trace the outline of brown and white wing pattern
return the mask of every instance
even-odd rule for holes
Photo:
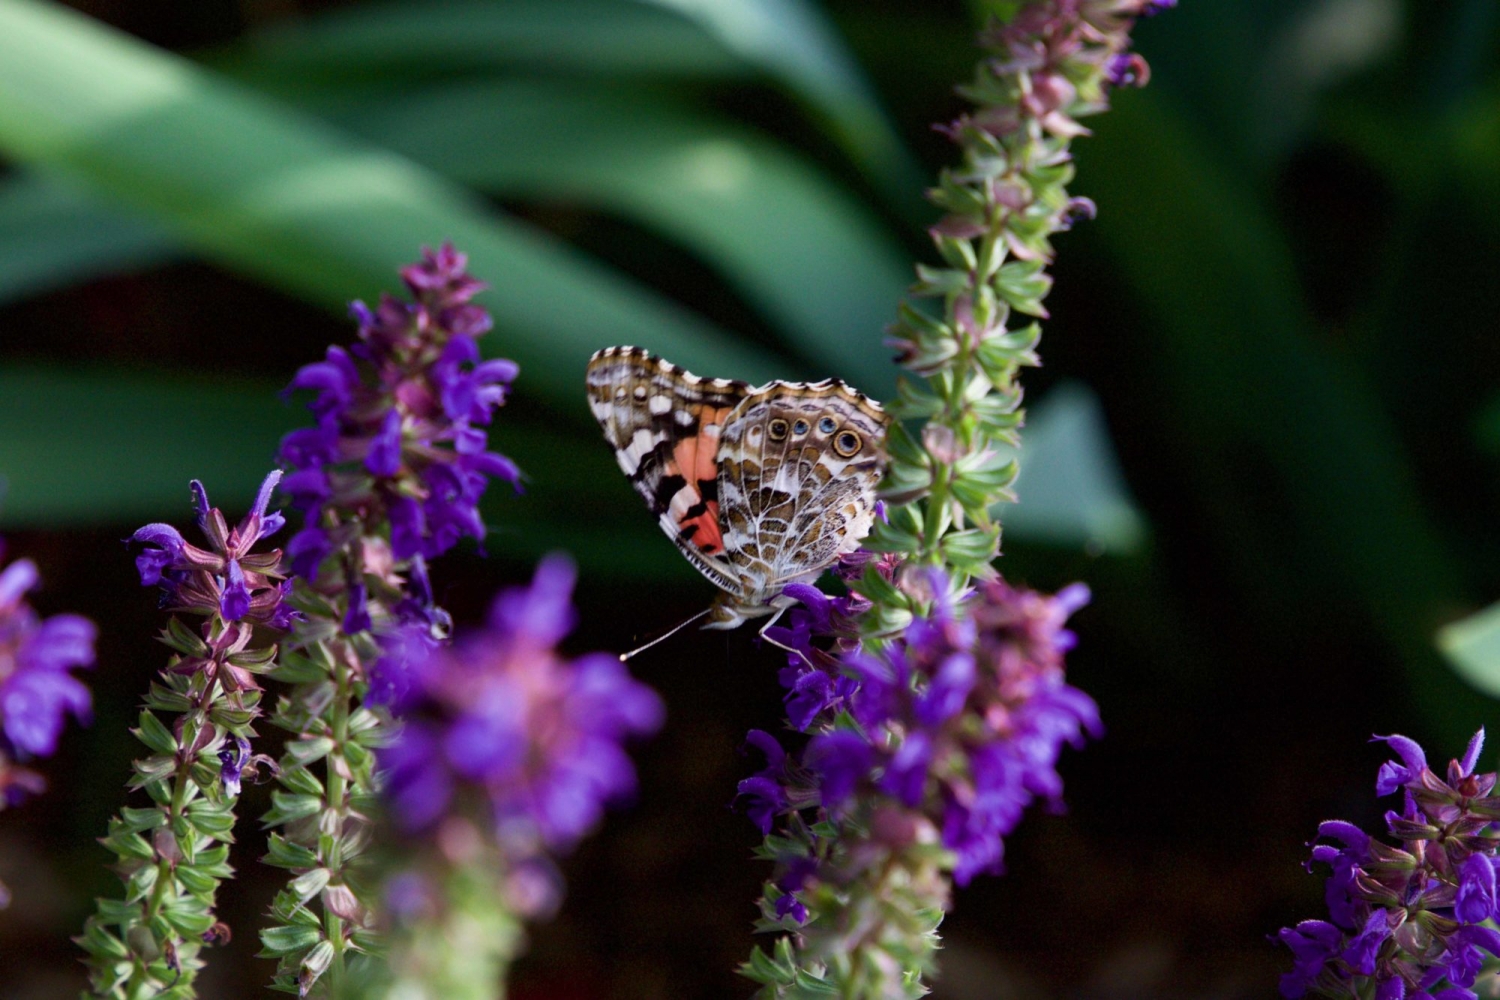
[[[588,363],[586,381],[591,409],[628,480],[644,499],[668,537],[700,572],[723,590],[738,592],[740,579],[726,556],[721,521],[718,456],[721,432],[730,414],[752,391],[747,383],[720,379],[702,379],[637,347],[610,347],[596,353]]]
[[[885,435],[890,419],[877,403],[835,379],[816,383],[774,383],[749,393],[730,416],[720,435],[718,490],[725,557],[740,578],[740,600],[757,609],[767,605],[788,583],[813,580],[842,555],[854,551],[872,527],[878,485],[886,465]]]

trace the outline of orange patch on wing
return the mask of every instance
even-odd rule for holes
[[[718,501],[705,501],[706,511],[694,517],[685,519],[678,523],[685,533],[690,526],[697,529],[688,535],[694,546],[708,555],[717,555],[723,551],[723,541],[718,519]]]
[[[730,408],[703,407],[698,413],[698,434],[682,439],[674,446],[673,457],[681,474],[690,482],[706,480],[713,481],[717,479],[718,469],[717,459],[718,433],[730,412]]]

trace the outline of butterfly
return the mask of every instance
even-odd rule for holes
[[[875,401],[834,378],[812,383],[773,381],[759,387],[733,380],[700,378],[640,348],[621,346],[598,350],[588,363],[586,380],[590,406],[623,471],[680,552],[721,591],[707,612],[706,628],[731,629],[748,619],[772,614],[761,634],[796,600],[781,593],[791,583],[810,583],[843,555],[853,552],[873,527],[877,487],[886,465],[885,437],[890,418]]]

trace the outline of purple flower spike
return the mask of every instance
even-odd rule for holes
[[[541,561],[530,587],[508,589],[493,604],[487,630],[461,638],[453,647],[423,648],[421,641],[407,641],[391,655],[403,659],[407,724],[397,742],[381,754],[394,816],[412,833],[433,827],[451,803],[476,794],[487,799],[505,848],[517,865],[548,852],[566,851],[596,824],[605,805],[633,794],[636,777],[622,746],[627,739],[653,733],[662,721],[662,703],[649,689],[631,679],[617,657],[597,653],[567,662],[554,649],[575,621],[570,599],[576,571],[566,557],[552,556]]]
[[[1488,834],[1500,810],[1500,798],[1492,796],[1496,774],[1474,774],[1483,732],[1472,738],[1462,758],[1449,764],[1445,778],[1431,771],[1424,750],[1414,741],[1402,736],[1375,737],[1389,744],[1401,759],[1380,765],[1377,786],[1381,795],[1402,791],[1403,810],[1387,812],[1387,827],[1400,846],[1383,843],[1344,821],[1327,821],[1319,827],[1320,842],[1312,846],[1311,863],[1330,867],[1325,893],[1332,922],[1310,921],[1280,932],[1279,938],[1293,951],[1294,971],[1282,977],[1281,994],[1291,999],[1313,993],[1330,997],[1369,996],[1412,997],[1468,997],[1482,968],[1500,953],[1500,932],[1486,925],[1497,916],[1496,848],[1500,843]]]
[[[18,757],[51,755],[56,750],[66,714],[86,724],[90,717],[91,700],[87,688],[68,672],[74,668],[92,666],[95,658],[94,643],[97,631],[93,623],[77,615],[58,615],[42,620],[24,598],[39,582],[39,573],[31,560],[18,560],[0,572],[0,791],[5,803],[14,804],[25,793],[36,790],[38,781],[9,763]]]
[[[486,427],[505,398],[517,365],[504,359],[481,360],[477,339],[491,327],[487,313],[469,301],[484,286],[465,273],[466,257],[447,244],[400,272],[415,301],[407,303],[386,296],[374,309],[359,302],[351,305],[360,340],[351,351],[330,347],[325,360],[302,367],[288,388],[316,393],[308,405],[318,426],[292,432],[281,442],[280,461],[289,468],[288,491],[292,505],[305,512],[307,529],[347,537],[333,526],[390,522],[390,545],[395,558],[436,557],[467,536],[482,541],[486,531],[477,506],[492,478],[518,484],[521,473],[511,460],[490,450]],[[294,546],[294,573],[310,580],[338,546],[301,534],[302,543]]]

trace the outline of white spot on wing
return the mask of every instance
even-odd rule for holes
[[[672,408],[672,402],[670,398],[664,395],[655,395],[650,398],[648,405],[649,411],[654,415],[661,415],[669,412]]]
[[[661,435],[655,434],[648,428],[641,428],[636,431],[630,442],[617,453],[620,466],[627,476],[633,476],[639,467],[641,460],[663,439]]]

